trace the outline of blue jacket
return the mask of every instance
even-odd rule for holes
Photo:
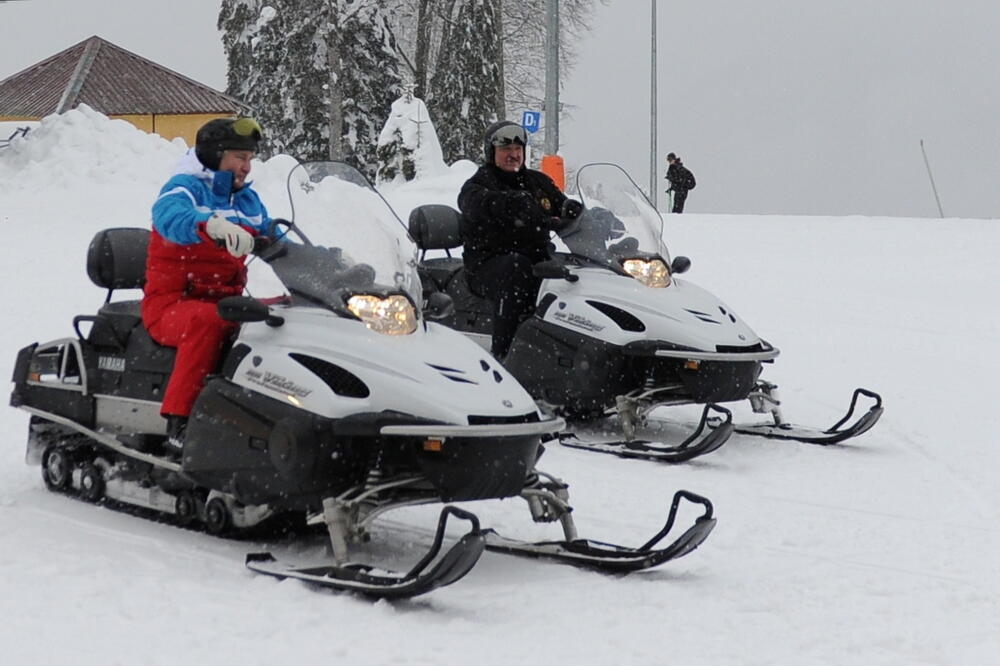
[[[229,221],[240,224],[259,233],[267,233],[270,218],[262,202],[249,183],[236,192],[232,192],[233,174],[227,171],[214,171],[204,168],[191,149],[179,163],[174,175],[163,187],[152,209],[153,226],[162,237],[176,244],[187,245],[201,242],[204,238],[198,234],[200,224],[205,223],[215,212],[225,216]]]

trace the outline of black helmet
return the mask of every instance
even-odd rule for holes
[[[214,119],[208,122],[199,129],[196,136],[196,155],[200,162],[206,167],[213,170],[218,170],[223,152],[227,150],[246,150],[256,152],[263,133],[259,125],[253,118],[243,118],[224,118]]]
[[[484,135],[484,155],[486,160],[486,164],[493,164],[495,155],[495,146],[502,145],[507,145],[514,143],[525,146],[527,142],[527,134],[523,127],[511,121],[501,121],[491,125],[486,131]]]

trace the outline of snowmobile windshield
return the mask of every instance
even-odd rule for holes
[[[292,222],[279,256],[266,260],[293,297],[306,304],[313,303],[340,311],[352,294],[376,294],[403,293],[408,297],[417,312],[421,311],[422,292],[417,271],[417,249],[399,218],[385,200],[355,167],[339,162],[307,162],[297,165],[288,175],[287,186]]]
[[[633,180],[617,165],[606,163],[595,163],[583,166],[577,173],[576,181],[579,195],[585,206],[584,212],[560,237],[571,253],[596,263],[620,269],[623,260],[638,257],[659,257],[669,266],[670,258],[662,237],[663,219]]]

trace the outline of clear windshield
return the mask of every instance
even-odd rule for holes
[[[385,290],[405,292],[419,311],[421,307],[422,292],[417,271],[417,249],[396,214],[382,197],[354,167],[341,162],[308,162],[297,165],[289,174],[287,184],[293,227],[288,233],[286,255],[269,264],[290,292],[327,304],[345,289],[351,291]]]
[[[586,208],[576,223],[560,236],[570,252],[601,264],[619,267],[621,259],[636,256],[658,255],[669,265],[670,259],[662,238],[663,220],[640,189],[624,170],[616,165],[607,163],[587,164],[578,170],[576,181],[579,195]]]

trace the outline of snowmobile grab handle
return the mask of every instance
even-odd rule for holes
[[[695,520],[696,524],[706,521],[712,520],[713,514],[713,504],[706,498],[686,490],[680,490],[675,493],[667,520],[663,528],[647,542],[637,550],[642,551],[646,551],[651,549],[669,533],[675,522],[681,500],[685,499],[693,503],[700,504],[705,507],[704,513]]]
[[[854,391],[850,405],[847,414],[825,432],[830,433],[837,432],[838,428],[850,419],[856,408],[859,396],[864,395],[875,400],[876,404],[869,411],[873,411],[881,409],[882,405],[882,401],[881,396],[873,391],[859,387]]]
[[[429,550],[414,566],[405,577],[409,578],[417,576],[434,560],[441,550],[449,516],[454,516],[459,519],[468,521],[472,524],[472,528],[466,536],[477,538],[481,536],[482,532],[478,517],[473,513],[448,505],[443,508],[440,514],[433,542]]]

